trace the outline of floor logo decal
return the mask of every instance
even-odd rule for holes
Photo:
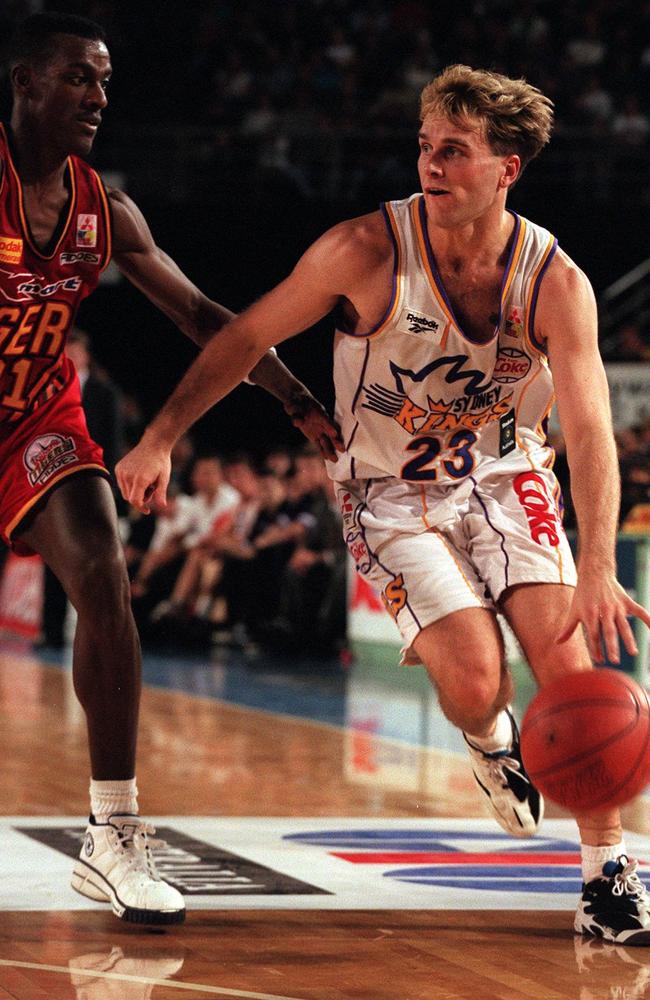
[[[574,910],[580,889],[580,859],[576,825],[570,820],[545,820],[540,837],[516,841],[497,829],[491,820],[204,817],[168,817],[151,818],[167,847],[154,853],[162,875],[184,893],[189,910],[257,909],[538,910]],[[73,861],[83,841],[86,826],[82,818],[6,817],[0,820],[0,910],[74,910],[101,909],[103,905],[76,894],[69,886]],[[626,833],[627,850],[641,861],[640,875],[650,886],[650,839]]]

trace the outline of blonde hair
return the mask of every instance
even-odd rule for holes
[[[460,63],[446,68],[423,89],[420,100],[420,116],[421,122],[432,113],[448,119],[456,125],[474,130],[479,126],[493,151],[498,155],[516,154],[520,156],[523,169],[528,162],[537,156],[550,139],[553,123],[553,102],[538,89],[523,79],[513,79],[501,74],[486,70],[476,70]]]

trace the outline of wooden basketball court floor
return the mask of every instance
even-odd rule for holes
[[[397,1000],[530,998],[585,1000],[650,996],[650,949],[626,949],[573,938],[572,910],[577,894],[577,843],[572,823],[553,812],[534,843],[506,839],[484,812],[458,738],[440,718],[423,680],[358,661],[348,672],[326,663],[288,665],[261,660],[147,657],[138,768],[141,812],[153,818],[170,844],[164,870],[189,885],[187,922],[180,927],[148,929],[119,922],[107,909],[75,895],[68,887],[69,869],[86,816],[88,780],[84,723],[65,663],[43,662],[28,649],[5,645],[0,648],[0,747],[4,769],[0,786],[0,998],[26,1000],[172,1000],[219,997],[271,1000]],[[650,800],[642,798],[626,809],[625,823],[640,856],[650,860]]]

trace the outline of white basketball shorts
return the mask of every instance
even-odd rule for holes
[[[397,624],[405,643],[404,663],[420,662],[411,645],[423,628],[453,612],[478,607],[496,610],[496,603],[507,588],[523,583],[552,583],[576,586],[576,571],[573,556],[561,522],[559,486],[552,470],[509,463],[507,468],[497,466],[479,478],[469,477],[459,485],[417,484],[393,478],[351,481],[335,484],[343,518],[345,541],[359,571],[378,593]]]

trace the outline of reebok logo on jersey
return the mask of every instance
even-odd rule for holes
[[[22,258],[23,248],[23,239],[0,235],[0,261],[6,263],[15,264],[20,262]]]
[[[76,237],[76,247],[95,247],[97,243],[97,215],[93,214],[80,214],[77,216]]]
[[[75,252],[69,251],[61,253],[59,257],[60,263],[64,265],[69,265],[77,263],[99,264],[101,259],[99,254],[87,251],[80,250]]]
[[[420,335],[433,334],[438,332],[440,325],[437,320],[433,319],[429,316],[425,316],[419,309],[414,309],[409,306],[405,306],[399,319],[397,326],[405,333],[416,333]]]
[[[418,333],[430,332],[434,333],[438,330],[439,326],[438,322],[419,313],[408,310],[406,317],[409,332]]]

